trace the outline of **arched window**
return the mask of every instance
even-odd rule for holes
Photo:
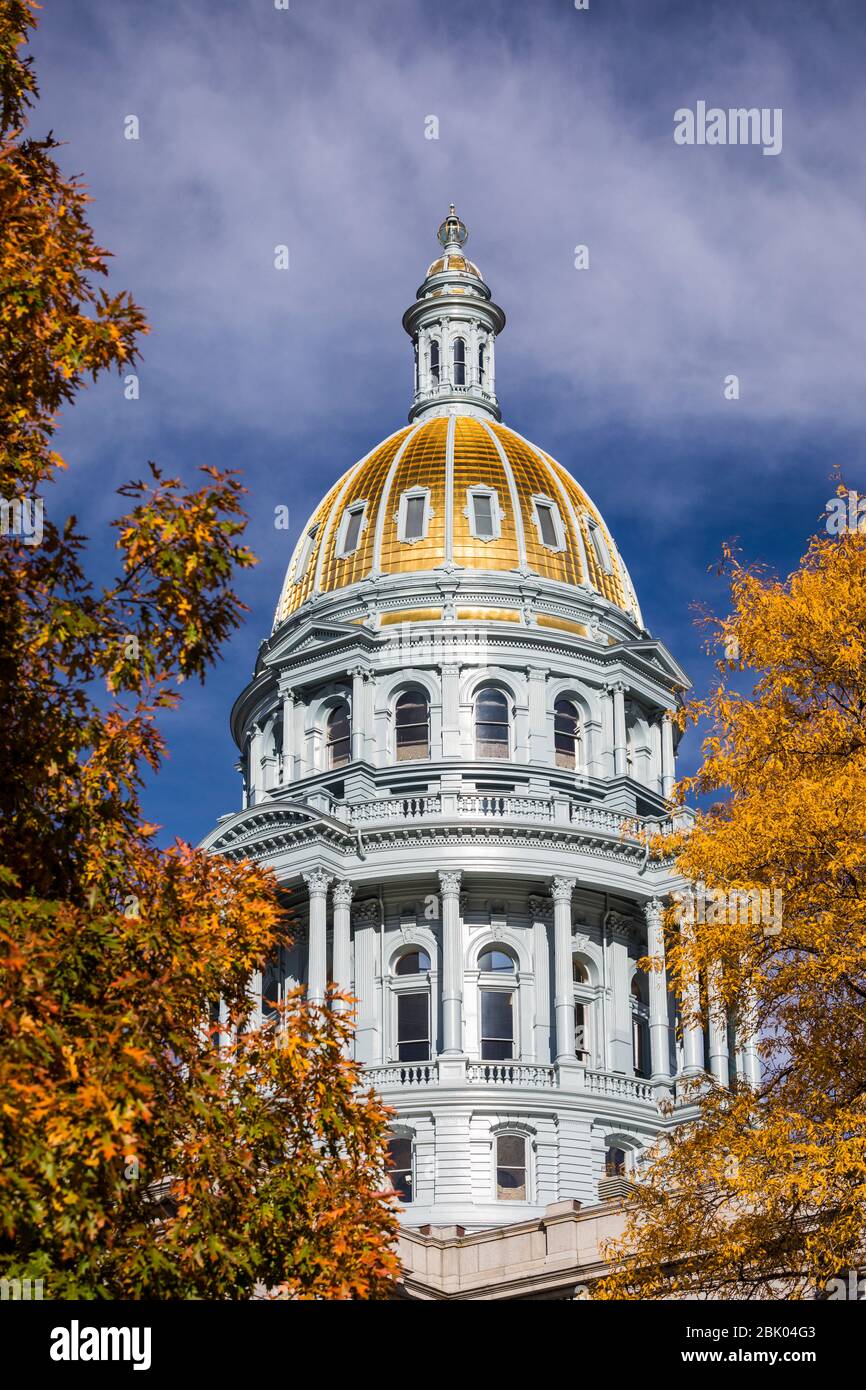
[[[478,375],[479,385],[483,386],[485,382],[486,356],[485,345],[481,342],[478,347]]]
[[[410,1203],[413,1199],[413,1141],[407,1137],[394,1137],[388,1141],[388,1164],[387,1173],[391,1188],[400,1198],[403,1203]]]
[[[636,1076],[647,1079],[650,1075],[650,1056],[648,1011],[640,979],[636,974],[631,982],[632,1013],[633,1068]]]
[[[507,697],[501,690],[491,687],[484,687],[476,696],[475,717],[476,756],[480,758],[509,758],[509,714]]]
[[[400,976],[429,973],[431,966],[431,961],[427,952],[420,948],[405,953],[398,958],[394,968],[395,975]]]
[[[605,1176],[610,1177],[625,1177],[627,1169],[627,1157],[625,1151],[618,1147],[607,1147],[605,1158]]]
[[[556,701],[554,708],[555,761],[557,767],[573,770],[577,768],[577,752],[579,733],[579,716],[577,708],[573,702],[567,699],[561,698]]]
[[[458,336],[454,341],[453,348],[453,380],[455,385],[463,387],[466,383],[465,340]]]
[[[496,1155],[496,1192],[497,1200],[508,1200],[527,1201],[527,1178],[526,1137],[518,1134],[498,1134],[495,1141]]]
[[[480,955],[478,962],[479,971],[498,971],[514,973],[515,969],[515,962],[513,957],[508,953],[496,948],[489,948]]]
[[[419,946],[404,952],[393,963],[392,970],[396,1020],[396,1060],[402,1062],[421,1062],[430,1060],[431,1050],[430,1005],[430,980],[431,960],[427,951]]]
[[[423,691],[411,690],[400,695],[395,705],[396,757],[398,761],[406,760],[427,759],[430,755],[430,710],[428,697]]]
[[[480,997],[480,1054],[482,1060],[493,1061],[509,1060],[514,1057],[515,1035],[516,961],[509,953],[498,948],[488,948],[479,957],[478,966],[481,978]],[[502,982],[485,986],[484,975],[495,975],[502,977]]]
[[[591,1065],[591,1039],[590,1028],[592,1008],[592,991],[586,969],[580,961],[573,957],[572,966],[575,1023],[574,1036],[576,1057],[586,1065]]]
[[[438,341],[432,340],[430,346],[430,375],[433,383],[438,384],[440,380],[440,351]]]
[[[340,703],[331,710],[327,722],[327,764],[329,768],[336,768],[348,764],[350,760],[350,749],[351,733],[348,704]]]

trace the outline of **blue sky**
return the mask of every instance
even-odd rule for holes
[[[648,623],[704,690],[711,674],[691,607],[725,608],[726,587],[711,570],[726,539],[737,536],[745,555],[788,574],[818,527],[837,464],[850,485],[866,492],[862,420],[866,395],[866,98],[866,11],[859,0],[702,0],[595,0],[582,12],[570,0],[442,5],[399,0],[291,0],[287,12],[264,0],[46,0],[34,46],[42,96],[31,126],[67,141],[61,162],[89,183],[96,237],[113,251],[111,287],[130,290],[149,315],[138,402],[126,401],[117,377],[90,388],[64,417],[60,440],[70,471],[45,499],[55,514],[77,512],[99,573],[111,559],[110,519],[122,509],[112,490],[152,460],[192,481],[201,463],[242,468],[249,491],[249,540],[262,561],[239,585],[251,613],[203,688],[188,687],[182,708],[164,721],[171,756],[145,795],[146,812],[173,835],[196,841],[240,798],[227,714],[266,635],[295,536],[327,485],[405,419],[411,388],[411,349],[399,321],[436,249],[435,229],[452,200],[470,228],[469,249],[509,318],[497,351],[497,385],[506,421],[560,458],[600,505],[630,568]],[[756,147],[676,146],[673,112],[703,100],[710,106],[783,109],[783,152],[768,158]],[[274,245],[289,245],[290,271],[274,270]],[[274,508],[290,507],[291,531],[274,529]],[[590,269],[574,270],[575,245],[589,246]],[[693,769],[699,740],[684,744],[680,767]],[[740,400],[724,399],[724,378],[739,375]],[[124,140],[124,119],[138,116],[140,140]],[[424,139],[427,116],[439,117],[439,140]]]

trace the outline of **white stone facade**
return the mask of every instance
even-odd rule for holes
[[[405,1199],[402,1220],[409,1228],[456,1227],[467,1233],[536,1220],[558,1202],[592,1205],[627,1188],[629,1173],[665,1124],[658,1102],[676,1098],[678,1079],[704,1070],[704,1036],[694,1027],[677,1044],[676,1009],[662,974],[639,971],[639,957],[663,952],[660,912],[678,883],[668,866],[648,861],[641,830],[671,828],[669,799],[675,776],[674,711],[688,681],[667,650],[642,627],[629,582],[618,605],[584,582],[573,585],[526,571],[457,567],[447,560],[432,568],[363,574],[344,584],[318,585],[260,647],[254,674],[231,713],[244,785],[242,810],[223,817],[205,843],[213,852],[265,861],[295,898],[296,942],[257,982],[265,1001],[300,982],[319,1000],[330,978],[357,998],[356,1056],[395,1112],[394,1183]],[[719,1080],[757,1067],[751,1042],[716,1029],[712,1036],[713,1069]],[[412,413],[457,411],[434,393],[422,371]],[[443,484],[431,463],[429,474],[410,479],[409,493],[436,492]],[[430,302],[449,308],[446,296],[421,299],[408,331],[430,323]],[[499,322],[480,296],[473,331],[491,333]],[[454,297],[454,312],[470,313],[470,297]],[[560,628],[538,621],[545,604]]]

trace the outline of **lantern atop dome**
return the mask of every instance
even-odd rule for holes
[[[446,250],[453,247],[459,250],[466,242],[469,234],[466,226],[457,215],[455,205],[451,203],[449,209],[448,217],[439,225],[437,236],[440,243]]]

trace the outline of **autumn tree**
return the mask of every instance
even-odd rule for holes
[[[88,226],[86,190],[57,167],[55,139],[27,135],[28,110],[37,94],[31,61],[23,51],[36,17],[30,0],[1,0],[0,34],[0,495],[6,503],[0,546],[0,685],[5,735],[0,777],[0,1276],[43,1278],[45,1297],[244,1297],[257,1290],[299,1298],[369,1298],[387,1294],[394,1274],[392,1200],[381,1191],[386,1114],[347,1058],[348,1015],[309,1005],[298,992],[279,1005],[276,1025],[259,1028],[249,978],[285,939],[286,924],[272,879],[254,865],[211,858],[182,845],[160,852],[140,810],[141,779],[158,768],[164,750],[157,717],[178,702],[180,681],[203,677],[244,610],[231,584],[255,559],[241,541],[245,523],[239,477],[206,466],[192,489],[154,469],[121,490],[127,509],[115,522],[118,578],[99,589],[87,577],[85,543],[74,520],[52,516],[51,483],[64,462],[53,447],[59,414],[87,380],[134,362],[145,321],[133,299],[95,288],[108,260]],[[41,544],[17,524],[23,498],[45,501]],[[219,1032],[207,1024],[216,1000],[223,1001]]]
[[[598,1292],[608,1298],[705,1294],[735,1298],[784,1298],[833,1294],[833,1280],[863,1266],[866,1223],[866,533],[846,529],[814,538],[798,570],[784,582],[728,558],[732,591],[731,616],[711,623],[711,636],[719,645],[719,682],[708,698],[687,709],[686,719],[711,721],[700,771],[681,788],[714,798],[692,832],[672,844],[686,884],[702,885],[709,901],[737,890],[781,892],[781,917],[715,910],[690,932],[678,931],[676,908],[669,915],[669,969],[673,987],[695,1000],[684,1019],[695,1018],[696,981],[715,979],[721,1000],[745,1028],[759,1030],[762,1077],[756,1088],[741,1081],[731,1089],[704,1080],[692,1089],[698,1118],[673,1130],[637,1186],[624,1237],[612,1252],[615,1268]]]

